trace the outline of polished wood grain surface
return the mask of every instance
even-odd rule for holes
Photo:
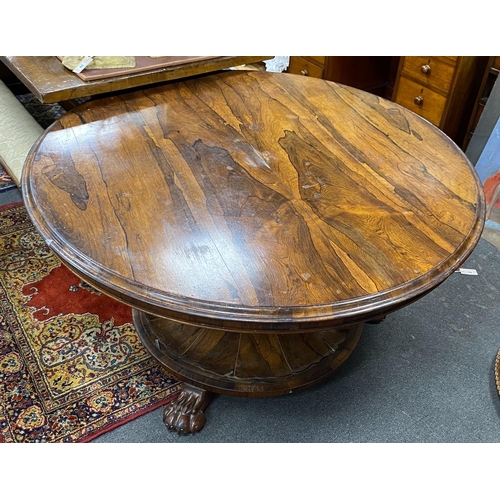
[[[23,176],[23,192],[28,209],[39,230],[62,259],[98,287],[139,309],[186,322],[194,322],[216,327],[270,331],[331,326],[377,316],[405,304],[435,287],[463,262],[478,241],[484,222],[484,198],[478,178],[463,153],[435,127],[402,107],[361,91],[321,80],[290,75],[255,72],[226,72],[89,103],[68,114],[46,131],[28,159]]]
[[[0,59],[42,103],[51,103],[69,101],[74,99],[130,89],[221,70],[236,66],[255,63],[271,58],[273,56],[222,56],[206,60],[146,71],[142,73],[118,76],[89,82],[85,82],[63,66],[60,60],[55,56],[0,56]]]
[[[21,187],[29,214],[48,244],[74,272],[91,285],[134,307],[134,324],[146,348],[184,384],[178,399],[164,408],[164,425],[182,434],[200,431],[212,392],[249,397],[276,396],[307,387],[332,373],[348,358],[358,342],[365,321],[376,320],[430,292],[459,267],[476,245],[484,225],[485,198],[473,167],[453,142],[428,122],[399,105],[355,89],[327,81],[286,74],[230,71],[89,102],[69,113],[45,132],[28,156]]]

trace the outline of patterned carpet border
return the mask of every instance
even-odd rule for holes
[[[94,290],[65,268],[35,230],[22,203],[13,203],[0,207],[0,442],[87,442],[170,401],[178,395],[179,384],[144,348],[133,326],[130,308]]]
[[[14,183],[9,175],[5,170],[1,162],[0,163],[0,194],[17,188],[16,184]]]

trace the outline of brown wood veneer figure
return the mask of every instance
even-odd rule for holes
[[[134,308],[134,321],[143,342],[155,357],[185,383],[179,399],[164,409],[165,425],[180,432],[195,432],[203,426],[210,392],[242,396],[276,396],[312,385],[339,367],[355,348],[365,321],[375,321],[430,292],[459,267],[477,244],[484,224],[485,198],[475,171],[459,148],[438,129],[406,109],[371,94],[323,80],[283,74],[235,71],[174,83],[88,103],[72,111],[46,131],[28,158],[23,175],[23,196],[33,222],[63,262],[90,284]]]

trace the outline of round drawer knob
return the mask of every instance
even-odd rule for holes
[[[414,98],[414,103],[419,106],[422,105],[424,100],[422,96],[418,96]]]
[[[305,70],[301,70],[301,74],[305,76],[308,76],[308,71],[304,69]]]
[[[425,74],[429,74],[431,70],[431,69],[430,65],[426,64],[421,67],[421,72]]]

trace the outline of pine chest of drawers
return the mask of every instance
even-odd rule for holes
[[[393,96],[393,100],[416,113],[441,129],[459,145],[463,143],[467,130],[472,111],[474,107],[489,58],[482,56],[406,56],[400,58]]]
[[[289,73],[298,74],[305,76],[310,76],[318,78],[324,78],[325,74],[326,56],[291,56],[288,71]]]

